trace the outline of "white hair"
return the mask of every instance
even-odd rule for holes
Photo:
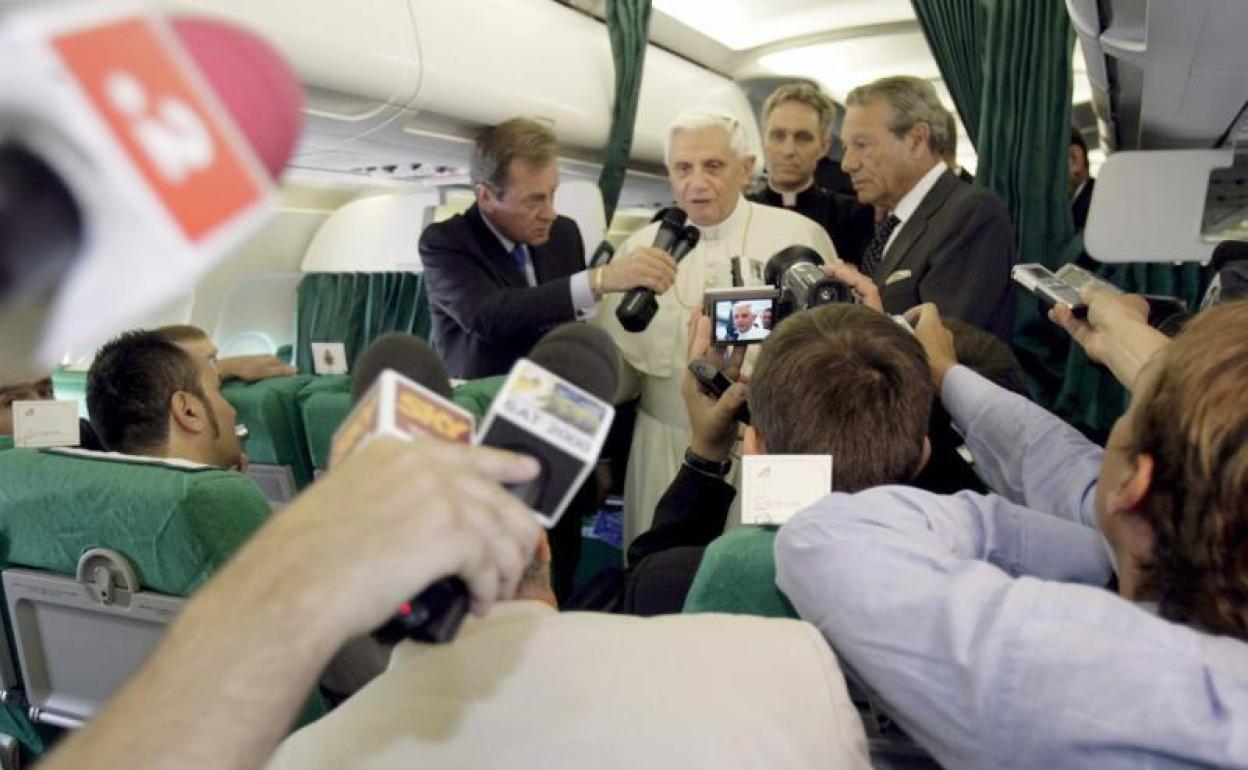
[[[670,165],[672,136],[679,131],[695,131],[702,128],[713,126],[721,128],[728,134],[729,148],[737,158],[744,158],[752,155],[744,128],[738,119],[714,108],[702,107],[694,107],[681,112],[667,127],[663,148],[665,165]]]

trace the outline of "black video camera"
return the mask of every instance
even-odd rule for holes
[[[713,339],[715,343],[746,344],[760,342],[767,338],[776,324],[793,313],[823,304],[855,302],[850,287],[824,274],[822,269],[823,261],[817,252],[807,247],[794,245],[777,252],[768,261],[764,270],[764,279],[769,286],[708,290],[705,294],[705,312],[713,321]]]

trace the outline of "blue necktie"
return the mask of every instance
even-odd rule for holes
[[[520,243],[516,243],[510,253],[510,255],[521,275],[527,283],[528,278],[526,267],[526,261],[524,245]]]

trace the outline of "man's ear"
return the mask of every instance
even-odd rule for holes
[[[831,148],[832,142],[830,135],[825,135],[822,139],[820,145],[820,158],[828,157],[827,156]]]
[[[918,476],[926,466],[930,460],[932,452],[932,447],[929,437],[924,436],[920,461],[914,470],[912,475],[912,479]]]
[[[475,186],[476,201],[479,207],[492,209],[495,203],[496,199],[494,192],[489,185],[483,182],[478,182]]]
[[[201,433],[208,429],[208,422],[206,412],[201,401],[189,392],[178,390],[172,396],[170,402],[170,417],[173,422],[182,432],[196,434]]]
[[[1150,489],[1155,465],[1151,455],[1141,453],[1134,457],[1130,470],[1124,473],[1121,479],[1112,484],[1109,500],[1113,509],[1120,510],[1140,510],[1144,499]]]
[[[743,437],[743,453],[747,455],[765,455],[767,451],[763,438],[753,426],[746,426]]]
[[[920,121],[915,123],[910,129],[909,136],[912,142],[911,151],[916,153],[919,149],[930,146],[931,127],[925,122]]]

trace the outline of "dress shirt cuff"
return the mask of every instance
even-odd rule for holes
[[[587,320],[596,316],[597,310],[597,302],[594,298],[590,284],[589,269],[575,274],[570,277],[570,284],[571,300],[578,320]]]
[[[950,415],[959,434],[965,437],[966,427],[981,410],[990,396],[997,386],[965,365],[957,364],[946,373],[941,388],[941,401]]]

